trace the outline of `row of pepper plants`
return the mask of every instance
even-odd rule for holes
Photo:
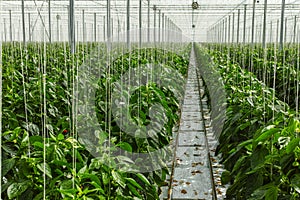
[[[87,200],[102,199],[158,199],[160,186],[164,185],[168,171],[166,167],[156,171],[144,173],[140,172],[129,172],[111,168],[102,162],[103,158],[94,157],[77,137],[75,124],[72,113],[72,88],[74,88],[74,79],[79,65],[86,63],[93,63],[92,59],[103,59],[98,63],[106,64],[107,54],[105,44],[93,43],[78,43],[75,55],[70,53],[67,43],[55,43],[51,44],[39,43],[29,43],[24,46],[19,43],[4,43],[2,47],[3,81],[2,148],[2,178],[2,188],[1,195],[2,199],[83,199]],[[131,96],[131,116],[139,123],[145,126],[149,121],[149,107],[159,102],[167,111],[168,122],[158,135],[158,140],[147,138],[138,140],[123,133],[110,115],[108,98],[115,81],[130,67],[136,67],[145,63],[164,63],[164,67],[175,69],[185,76],[187,71],[190,46],[184,46],[182,56],[161,49],[153,48],[134,50],[132,52],[118,55],[119,50],[113,50],[114,59],[103,74],[99,76],[98,89],[96,95],[97,119],[102,128],[101,137],[127,151],[138,152],[147,152],[152,149],[157,149],[170,142],[173,128],[178,124],[179,116],[179,102],[168,88],[163,88],[154,83],[149,82],[147,86],[142,86]],[[92,58],[88,55],[98,55]],[[138,106],[141,102],[144,106]],[[46,113],[43,111],[46,106]],[[104,109],[101,105],[106,105]],[[110,158],[112,163],[114,158]]]
[[[299,59],[300,53],[298,45],[289,44],[284,46],[282,51],[274,44],[268,44],[265,49],[260,44],[254,45],[225,45],[219,44],[217,45],[208,45],[207,48],[217,49],[224,52],[227,52],[228,56],[224,57],[223,59],[228,59],[233,60],[237,63],[244,69],[250,71],[255,74],[258,79],[271,88],[275,88],[276,92],[276,96],[281,100],[289,104],[291,108],[296,108],[296,101],[299,105],[299,99],[295,98],[300,94],[297,88],[297,84],[299,84]]]
[[[275,96],[275,91],[266,85],[261,81],[243,65],[230,57],[230,51],[236,51],[231,48],[219,48],[221,47],[202,49],[196,46],[196,52],[201,63],[210,66],[210,69],[221,76],[226,92],[227,100],[226,119],[219,139],[219,143],[216,154],[220,154],[226,171],[222,173],[222,184],[231,184],[226,192],[227,199],[250,199],[254,200],[263,199],[300,199],[300,169],[299,165],[300,161],[300,140],[299,136],[300,130],[300,122],[294,109]]]

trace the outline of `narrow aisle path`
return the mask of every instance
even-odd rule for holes
[[[176,145],[175,163],[173,171],[173,175],[171,181],[171,186],[169,192],[169,198],[174,199],[213,199],[213,187],[211,171],[208,152],[205,124],[202,113],[203,109],[201,108],[202,104],[200,101],[200,95],[203,96],[204,88],[202,80],[197,77],[194,51],[192,49],[188,74],[188,78],[185,91],[185,96],[182,109],[181,120],[178,136],[177,147]]]

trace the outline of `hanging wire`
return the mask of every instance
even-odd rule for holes
[[[76,123],[77,119],[76,112],[76,85],[75,87],[76,81],[76,64],[75,55],[72,53],[70,53],[71,69],[71,90],[72,98],[71,102],[72,108],[71,114],[72,118],[71,123],[71,136],[74,140],[76,137]],[[75,183],[76,173],[76,163],[75,148],[73,145],[72,150],[72,168],[73,172],[72,177],[72,185],[73,189],[76,189]],[[76,41],[77,45],[76,46],[76,52],[78,52],[79,48],[80,48],[78,44],[78,38]]]
[[[273,96],[272,100],[273,98],[273,103],[271,104],[273,104],[272,108],[273,112],[272,117],[272,122],[274,122],[275,114],[275,101],[276,85],[277,65],[277,42],[274,42],[274,62],[273,69],[274,67],[273,72]]]
[[[73,125],[72,130],[73,130],[72,134],[73,140],[74,138],[77,142],[78,136],[77,128],[78,126],[78,101],[76,100],[77,96],[77,95],[76,91],[78,91],[79,85],[78,75],[79,63],[79,59],[76,55],[76,59],[73,53],[72,55],[72,60],[73,71],[72,75],[73,75],[72,79],[73,79],[72,97],[73,103],[72,101],[73,110],[72,115],[73,121]],[[73,179],[74,181],[77,175],[77,169],[76,162],[77,156],[76,152],[77,152],[75,145],[74,144],[72,151],[72,164],[74,176],[73,174]],[[81,61],[83,61],[85,60],[84,55]],[[75,63],[75,67],[74,65]]]
[[[300,40],[300,31],[298,28],[297,37],[297,62],[296,81],[296,99],[295,97],[296,101],[296,118],[300,119],[299,118],[299,86],[300,82],[299,84],[300,79],[299,72],[300,68],[299,64],[300,66],[300,42],[299,44]]]
[[[24,65],[23,54],[22,43],[19,43],[20,50],[21,64],[22,81],[23,89],[24,107],[25,117],[26,127],[27,135],[29,132],[28,133],[29,129],[28,114],[27,105],[27,96],[26,87],[25,76],[28,75],[27,69],[27,65],[28,57],[26,54],[26,58],[25,63]],[[28,154],[29,158],[31,157],[30,146],[30,142],[28,142]],[[25,45],[24,48],[25,53],[27,53],[27,49]],[[24,66],[25,64],[25,67],[26,75],[24,71]]]
[[[47,68],[46,69],[47,61],[47,51],[45,33],[45,29],[44,27],[44,32],[43,51],[43,62],[42,70],[43,94],[43,129],[42,133],[43,137],[43,198],[46,199],[46,163],[46,154],[47,136],[47,98],[46,94],[47,94],[46,88],[46,84]]]
[[[3,92],[2,87],[2,77],[3,79],[2,70],[2,38],[1,36],[0,43],[0,159],[1,157],[0,162],[0,166],[2,169],[2,95],[3,97],[2,90]],[[2,170],[0,170],[0,178],[1,176],[0,185],[0,191],[2,191]],[[2,3],[0,0],[0,10],[2,10]]]
[[[286,100],[287,95],[286,97],[287,85],[286,87],[287,83],[287,74],[285,73],[287,64],[286,63],[286,45],[284,42],[282,49],[282,54],[283,52],[282,59],[282,75],[283,79],[282,82],[283,86],[282,84],[282,89],[284,93],[283,97],[284,107],[284,111],[286,111],[287,107],[286,109],[287,98]],[[286,124],[285,121],[284,124]]]
[[[106,106],[106,124],[109,137],[108,144],[108,148],[111,149],[111,141],[112,137],[111,132],[111,101],[111,85],[110,81],[111,73],[111,57],[112,55],[111,50],[112,52],[111,35],[111,0],[108,0],[107,3],[107,41],[106,45],[107,53],[107,65],[108,69],[106,73],[107,73],[106,78],[106,103],[107,101],[105,108]],[[110,167],[111,165],[111,153],[112,152],[108,151],[108,163]],[[111,194],[111,181],[109,181],[109,188],[108,195],[110,198]]]

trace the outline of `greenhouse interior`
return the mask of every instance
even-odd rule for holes
[[[1,179],[0,184],[1,200],[54,200],[65,199],[88,200],[138,200],[184,200],[226,199],[231,200],[300,200],[300,130],[299,107],[300,65],[300,0],[83,0],[0,0],[0,153]]]

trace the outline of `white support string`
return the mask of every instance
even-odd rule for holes
[[[265,47],[263,50],[263,70],[262,75],[264,86],[262,87],[267,87],[267,55],[268,47]],[[267,105],[266,98],[266,94],[264,89],[262,90],[263,94],[263,119],[265,124],[267,119],[266,110]]]
[[[272,105],[273,103],[272,108],[273,113],[272,116],[272,122],[274,122],[275,112],[275,101],[276,85],[276,78],[277,62],[277,42],[275,42],[274,45],[274,63],[273,78],[273,100]]]
[[[27,102],[27,98],[26,85],[25,80],[24,67],[23,52],[22,47],[22,43],[19,43],[20,50],[21,54],[21,65],[22,81],[23,88],[24,104],[25,119],[26,125],[26,129],[28,135],[29,133],[29,128],[28,117]],[[29,159],[31,156],[30,148],[30,144],[28,141],[28,153]],[[26,70],[26,75],[27,73],[27,55],[26,58],[26,62],[25,60],[26,64],[25,63]],[[26,50],[26,47],[24,47],[25,49]],[[24,52],[26,53],[28,52]],[[29,138],[29,135],[28,136]]]
[[[299,84],[300,79],[299,75],[300,61],[300,42],[299,44],[300,40],[300,31],[298,28],[297,39],[297,65],[296,78],[297,76],[296,81],[297,84],[296,89],[296,100],[295,98],[296,102],[296,118],[300,119],[299,118],[299,86],[300,82]]]
[[[0,166],[2,170],[2,40],[2,38],[0,41]],[[1,169],[0,171],[0,178],[1,176],[0,185],[0,191],[2,191],[2,171]],[[2,10],[2,4],[1,0],[0,1],[0,10]],[[0,196],[0,200],[2,200],[1,194]]]
[[[43,135],[42,133],[43,137],[43,198],[46,199],[46,152],[47,128],[46,130],[47,122],[47,107],[46,102],[47,104],[46,95],[46,83],[47,69],[46,67],[47,63],[46,40],[45,35],[46,37],[45,31],[45,27],[44,29],[43,54],[44,55],[42,76],[43,80]]]

